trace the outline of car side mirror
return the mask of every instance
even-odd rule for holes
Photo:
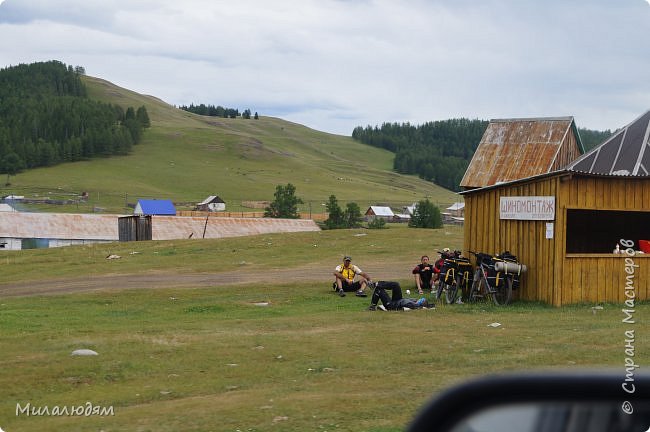
[[[636,375],[622,372],[607,372],[546,373],[491,376],[473,380],[445,391],[429,403],[417,416],[407,430],[411,432],[435,431],[441,432],[650,432],[650,375]]]

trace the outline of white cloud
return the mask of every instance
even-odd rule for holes
[[[641,0],[607,1],[540,2],[510,0],[466,1],[317,0],[291,1],[249,0],[245,2],[149,0],[136,2],[64,0],[54,3],[43,0],[7,0],[0,5],[0,40],[6,41],[0,53],[0,66],[52,59],[86,67],[87,73],[139,92],[155,95],[172,104],[205,103],[252,109],[263,115],[279,116],[323,131],[350,134],[354,126],[396,121],[424,122],[455,117],[484,118],[575,115],[578,126],[599,129],[621,127],[649,108],[650,85],[646,78],[650,56],[645,33],[650,11]]]

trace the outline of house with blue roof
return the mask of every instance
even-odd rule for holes
[[[134,210],[134,215],[157,215],[176,216],[176,210],[171,200],[157,199],[140,199],[137,203]]]

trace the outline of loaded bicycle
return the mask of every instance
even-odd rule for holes
[[[470,253],[476,257],[476,268],[468,297],[468,301],[473,302],[487,301],[490,297],[496,305],[508,305],[512,299],[512,293],[514,288],[518,287],[519,283],[519,278],[526,270],[526,266],[518,262],[517,257],[506,251],[501,254],[494,256],[486,253],[470,251]]]
[[[436,299],[440,299],[443,293],[445,294],[446,302],[451,304],[467,296],[473,280],[471,263],[468,259],[462,256],[460,251],[457,250],[452,253],[446,253],[438,252],[441,254],[442,264],[439,276],[439,282],[436,294]]]

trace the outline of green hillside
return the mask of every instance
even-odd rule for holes
[[[351,137],[328,134],[276,118],[261,116],[259,120],[237,118],[231,119],[198,116],[176,108],[154,97],[143,95],[121,88],[101,79],[83,76],[90,98],[121,106],[145,106],[151,120],[151,128],[146,131],[142,140],[129,155],[62,164],[52,167],[28,170],[10,178],[11,185],[0,188],[0,195],[18,194],[28,197],[74,198],[84,191],[89,195],[88,201],[82,204],[51,206],[38,205],[39,209],[48,211],[87,212],[99,209],[104,212],[119,213],[130,212],[126,205],[140,198],[166,198],[182,204],[179,209],[189,209],[209,195],[219,195],[227,202],[227,210],[240,211],[242,201],[271,200],[277,184],[293,183],[305,204],[301,210],[320,212],[329,195],[335,194],[341,204],[355,200],[363,209],[367,204],[386,203],[395,207],[428,197],[440,205],[452,203],[458,198],[454,193],[415,177],[392,173],[393,153],[355,142]]]

